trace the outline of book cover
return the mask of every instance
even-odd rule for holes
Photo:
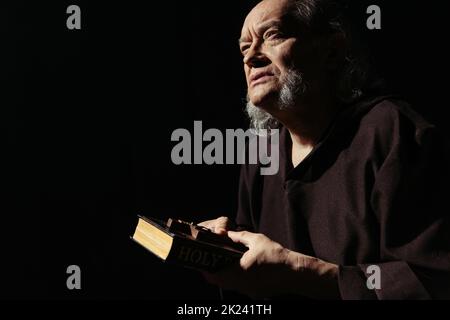
[[[246,250],[246,247],[232,242],[228,237],[215,234],[207,229],[178,220],[170,219],[166,222],[141,216],[140,216],[134,233],[132,239],[165,262],[199,270],[203,270],[213,272],[218,270],[223,267],[238,261]]]

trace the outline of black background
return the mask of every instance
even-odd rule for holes
[[[193,132],[193,120],[203,120],[203,128],[244,128],[248,125],[244,115],[245,82],[237,42],[243,20],[255,1],[176,1],[147,5],[137,2],[112,3],[104,1],[82,1],[46,3],[15,1],[0,4],[0,57],[1,221],[1,250],[0,297],[10,299],[61,298],[65,299],[100,298],[140,298],[219,299],[219,291],[204,282],[198,273],[165,265],[129,240],[138,213],[161,218],[175,216],[189,220],[198,221],[222,215],[234,216],[239,166],[173,165],[169,156],[174,143],[169,140],[175,128],[185,128]],[[398,1],[355,1],[351,8],[353,21],[367,37],[376,67],[395,91],[407,97],[413,107],[444,130],[446,125],[448,57],[446,42],[448,35],[446,4],[442,1],[418,2]],[[366,9],[369,4],[378,4],[382,10],[382,30],[366,30]],[[71,4],[80,5],[82,13],[82,30],[66,29],[66,7]],[[82,289],[70,291],[66,286],[66,268],[74,263],[82,269]]]

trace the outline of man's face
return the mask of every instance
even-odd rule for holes
[[[249,100],[255,105],[267,110],[275,108],[279,97],[280,92],[289,70],[295,69],[303,74],[309,74],[314,67],[315,63],[310,44],[311,40],[304,34],[300,36],[299,24],[294,21],[292,14],[292,1],[286,0],[266,0],[259,3],[249,14],[244,23],[240,40],[240,49],[244,57],[244,67],[247,83]]]

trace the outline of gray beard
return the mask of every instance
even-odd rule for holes
[[[282,80],[282,86],[279,95],[276,107],[280,110],[286,110],[294,107],[296,103],[307,91],[307,86],[305,81],[304,81],[302,73],[291,69]],[[278,127],[279,125],[278,121],[267,112],[252,103],[247,96],[246,112],[250,120],[250,128],[254,130],[257,134],[263,129],[269,130]]]

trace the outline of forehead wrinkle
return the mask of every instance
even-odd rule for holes
[[[246,42],[248,37],[250,42],[252,35],[261,36],[262,32],[266,30],[263,30],[268,27],[266,24],[270,25],[276,23],[281,24],[283,19],[290,13],[293,8],[292,5],[294,1],[288,1],[282,5],[275,6],[275,9],[271,4],[269,7],[268,3],[271,1],[263,1],[257,6],[249,14],[246,18],[244,22],[244,26],[239,43]]]
[[[251,26],[253,30],[252,30],[256,35],[260,35],[261,32],[264,27],[271,22],[272,19],[271,19],[270,15],[274,13],[274,12],[269,9],[266,9],[262,11],[262,12]]]
[[[274,11],[269,7],[260,5],[264,2],[261,2],[258,6],[253,9],[246,18],[244,22],[243,34],[241,35],[243,39],[246,36],[254,34],[258,34],[255,29],[255,26],[259,24],[263,23],[268,19],[267,17]],[[250,33],[246,35],[242,35],[245,33]]]
[[[254,28],[254,32],[257,36],[261,36],[266,30],[274,26],[280,26],[282,23],[280,19],[273,19],[268,21],[262,22]],[[250,41],[246,39],[246,36],[244,36],[239,39],[239,44],[244,43],[242,42],[247,42]]]
[[[256,33],[258,34],[262,34],[263,32],[271,27],[276,26],[280,26],[282,23],[280,19],[273,19],[268,21],[260,23],[257,27],[256,25]]]

